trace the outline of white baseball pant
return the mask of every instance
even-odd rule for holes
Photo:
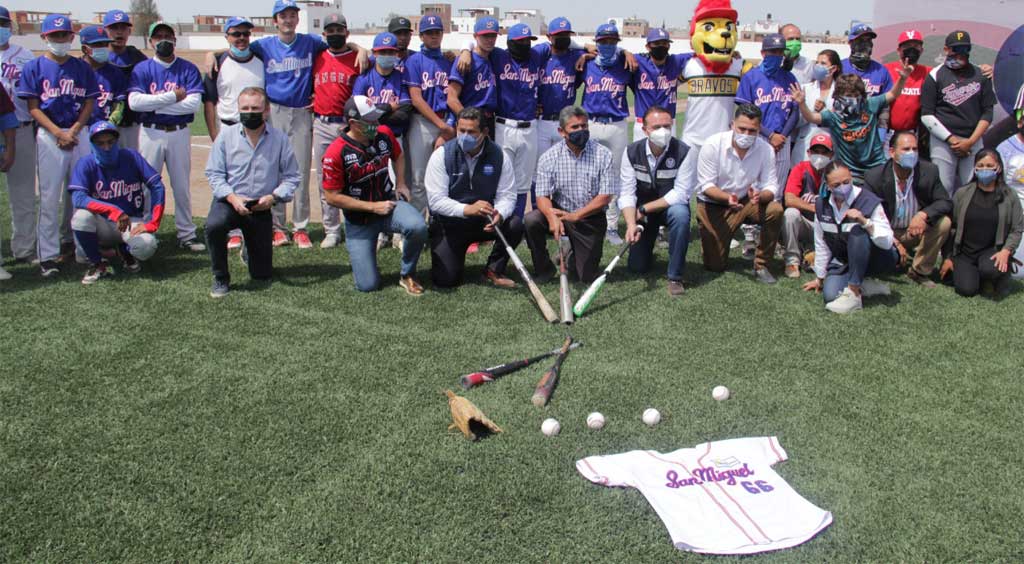
[[[12,221],[11,250],[13,256],[17,259],[29,260],[36,255],[36,158],[36,134],[32,121],[19,126],[16,132],[15,161],[10,170],[6,173],[6,177]]]
[[[123,233],[118,230],[117,223],[110,220],[104,215],[95,213],[84,209],[75,209],[71,221],[71,226],[74,231],[79,231],[96,233],[101,247],[116,247],[124,243]],[[142,218],[131,218],[131,230],[142,223]],[[85,254],[79,249],[75,250],[80,259],[85,259]]]
[[[533,181],[538,160],[538,154],[536,120],[532,120],[529,128],[517,128],[507,124],[496,123],[496,130],[495,141],[502,149],[505,158],[509,160],[514,170],[514,185],[517,195],[528,194]]]
[[[138,151],[139,143],[139,134],[141,127],[139,124],[135,124],[127,127],[119,127],[119,145],[123,148]]]
[[[174,131],[167,131],[141,126],[139,138],[139,152],[148,163],[159,173],[166,166],[175,202],[174,216],[178,241],[189,241],[196,238],[196,227],[193,221],[190,188],[191,154],[190,131],[188,127]],[[146,209],[150,210],[151,204],[147,191],[146,198]]]
[[[313,126],[314,121],[313,114],[305,108],[295,108],[271,103],[270,123],[275,128],[282,131],[289,137],[301,174],[301,182],[293,196],[292,222],[294,230],[306,230],[310,219],[311,204],[309,187],[312,164]],[[278,231],[287,231],[287,203],[283,202],[272,207],[273,228]],[[317,164],[318,173],[321,165]],[[327,226],[325,218],[325,231]]]
[[[536,120],[537,134],[537,143],[538,147],[537,154],[538,159],[549,149],[553,146],[559,144],[563,139],[558,131],[559,125],[558,120]]]
[[[948,143],[932,134],[931,139],[931,160],[938,168],[941,182],[951,197],[961,187],[969,183],[974,173],[974,156],[983,148],[983,142],[979,141],[972,146],[969,156],[959,157],[954,154]]]
[[[622,156],[628,142],[628,122],[624,119],[613,123],[602,123],[594,121],[589,122],[590,137],[607,148],[612,152],[612,174],[617,185]],[[606,218],[609,231],[617,231],[619,211],[616,202],[616,197],[613,197],[606,211]]]
[[[340,135],[346,124],[340,123],[328,123],[315,118],[313,124],[313,156],[316,173],[319,197],[321,204],[323,223],[325,234],[341,235],[341,214],[339,209],[328,204],[322,187],[323,176],[322,161],[327,149]]]
[[[427,195],[425,183],[425,172],[430,157],[434,149],[434,143],[440,131],[431,121],[421,115],[415,113],[412,117],[406,137],[412,171],[407,171],[407,176],[412,198],[411,204],[422,213],[427,207]]]
[[[70,150],[63,150],[58,147],[56,137],[43,128],[39,128],[36,137],[36,154],[38,169],[39,193],[39,205],[37,229],[37,248],[40,261],[55,260],[60,256],[60,246],[62,242],[70,242],[74,240],[70,228],[70,221],[73,211],[70,197],[67,192],[67,185],[74,166],[78,159],[90,153],[88,132],[85,128],[79,133],[77,146]]]

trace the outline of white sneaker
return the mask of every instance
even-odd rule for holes
[[[400,252],[404,252],[404,237],[400,234],[397,233],[393,234],[391,239],[392,247],[396,249]]]
[[[737,240],[735,239],[731,239],[730,244],[730,249],[735,249],[739,247],[740,247],[741,243]]]
[[[319,245],[321,249],[327,249],[337,247],[340,243],[340,238],[338,234],[328,233]]]
[[[389,244],[388,238],[385,233],[380,233],[377,240],[376,245],[376,252],[380,252],[382,248]]]
[[[825,305],[826,309],[834,313],[843,314],[851,313],[862,309],[862,298],[856,295],[847,286],[843,291],[838,298]]]
[[[606,231],[606,235],[605,239],[613,245],[618,246],[622,245],[623,241],[617,230],[610,229]]]
[[[13,278],[12,274],[10,273],[5,269],[1,266],[0,267],[0,281],[4,281],[9,280]]]
[[[862,297],[884,296],[888,296],[892,293],[889,285],[877,281],[873,279],[865,279],[862,283],[861,287]]]

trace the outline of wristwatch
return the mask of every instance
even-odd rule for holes
[[[644,215],[647,215],[647,211],[646,210],[645,205],[640,205],[638,209],[639,212]]]

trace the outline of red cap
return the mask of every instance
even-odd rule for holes
[[[734,22],[737,22],[738,13],[731,5],[730,0],[700,0],[695,10],[691,23],[691,35],[694,34],[696,22],[704,19],[713,18],[727,18]]]
[[[809,147],[819,146],[817,145],[823,146],[827,148],[831,151],[833,150],[833,143],[831,138],[829,134],[825,133],[818,133],[811,138],[809,145]]]
[[[923,34],[919,30],[910,29],[902,32],[898,39],[897,45],[900,45],[908,41],[916,41],[923,42],[924,40]]]

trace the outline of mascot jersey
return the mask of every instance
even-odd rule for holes
[[[686,122],[682,139],[691,147],[700,147],[708,137],[728,129],[735,110],[735,98],[744,66],[744,61],[732,58],[738,40],[737,13],[731,6],[730,0],[700,0],[691,21],[691,43],[695,56],[684,67],[682,77],[688,87]]]

